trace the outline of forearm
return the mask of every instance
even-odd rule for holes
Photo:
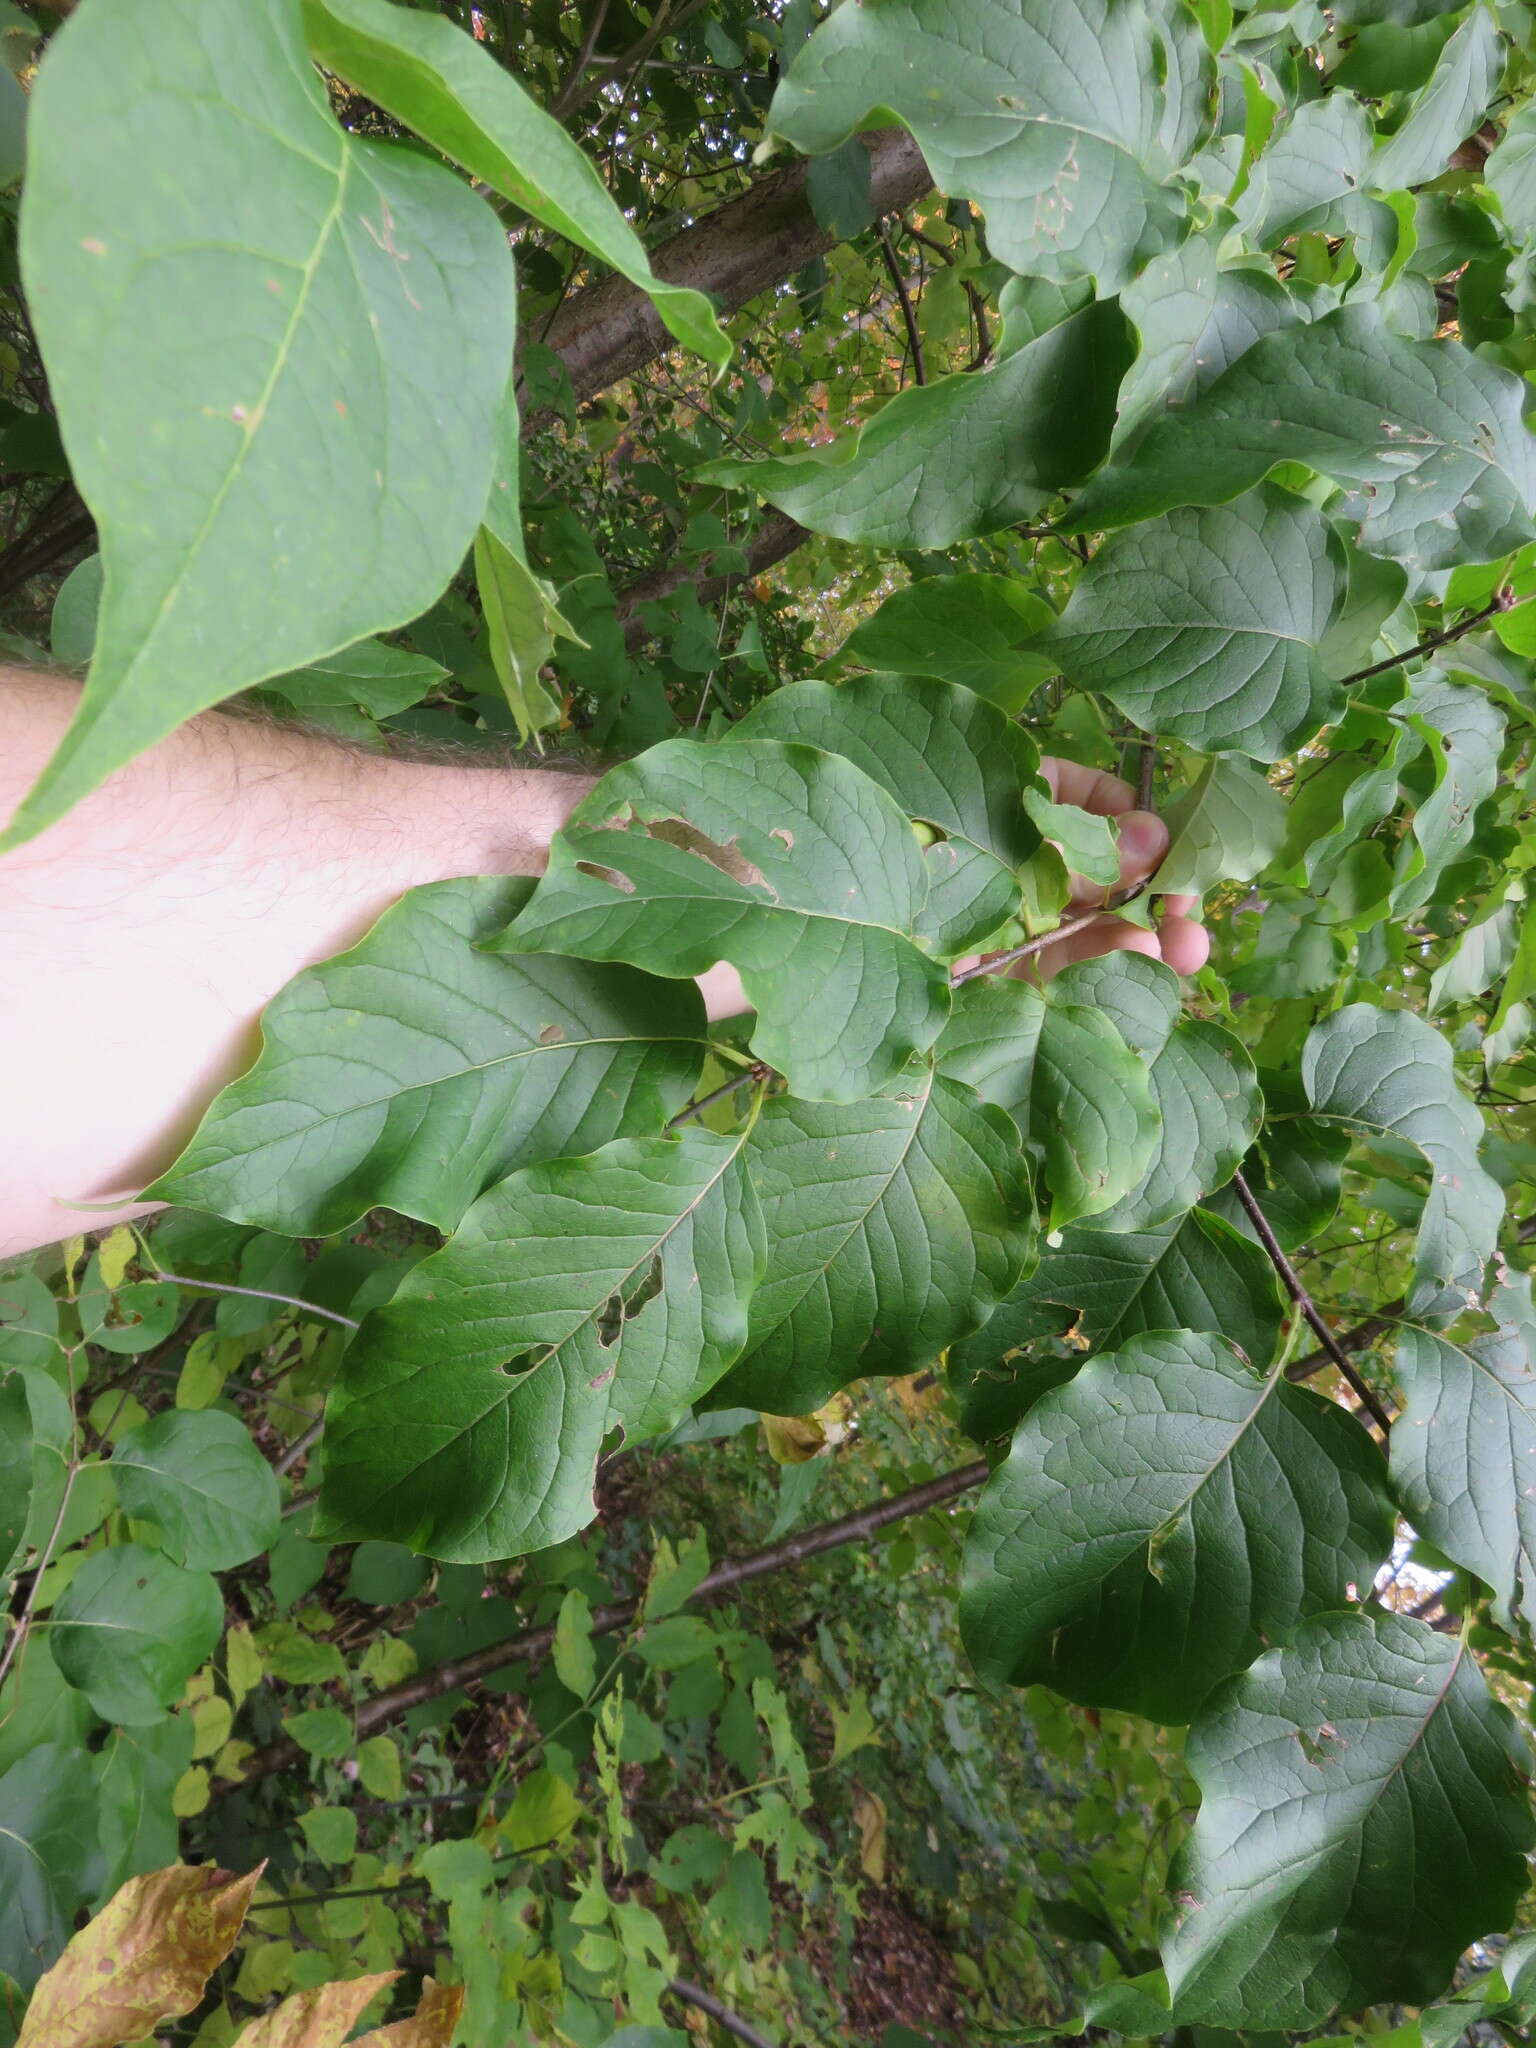
[[[342,749],[299,730],[210,714],[135,761],[40,838],[0,860],[0,1257],[143,1211],[126,1199],[168,1165],[217,1089],[251,1060],[260,1009],[300,969],[347,947],[408,887],[461,874],[541,872],[552,833],[591,783],[567,773],[399,761]],[[73,709],[74,686],[49,677],[0,670],[0,821],[8,817],[53,749]],[[106,1214],[67,1204],[121,1200]]]

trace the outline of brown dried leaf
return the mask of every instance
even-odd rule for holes
[[[350,2048],[449,2048],[464,2004],[465,1992],[462,1986],[441,1984],[426,1976],[415,2015],[371,2031],[352,2044]]]
[[[212,1866],[175,1866],[129,1880],[68,1946],[38,1984],[17,2041],[17,2048],[111,2048],[149,2033],[161,2020],[185,2014],[198,2003],[208,1978],[232,1949],[263,1865],[242,1878]]]
[[[402,1974],[397,1971],[366,1976],[299,1992],[247,2026],[237,2038],[233,2048],[339,2048],[371,1999]]]
[[[853,1812],[860,1838],[860,1865],[865,1875],[877,1884],[883,1884],[886,1876],[887,1842],[887,1815],[884,1803],[878,1796],[860,1787],[854,1791]]]

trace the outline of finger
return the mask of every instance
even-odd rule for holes
[[[1210,935],[1206,927],[1186,916],[1164,916],[1159,925],[1159,939],[1162,958],[1173,971],[1182,976],[1194,975],[1204,967],[1210,955]]]
[[[1041,772],[1049,787],[1054,801],[1073,805],[1097,816],[1118,816],[1134,809],[1137,795],[1129,783],[1107,772],[1049,755],[1041,760]]]
[[[1184,917],[1195,910],[1200,899],[1193,895],[1182,894],[1165,896],[1161,899],[1164,914],[1168,916]]]
[[[1151,812],[1132,809],[1117,816],[1119,857],[1120,861],[1119,887],[1134,887],[1148,880],[1161,862],[1169,843],[1168,829],[1161,819]],[[1105,890],[1074,874],[1071,878],[1073,906],[1085,906],[1105,899]]]
[[[1016,972],[1044,983],[1068,966],[1119,951],[1135,952],[1154,959],[1162,957],[1158,934],[1112,916],[1106,916],[1052,944],[1020,965]]]

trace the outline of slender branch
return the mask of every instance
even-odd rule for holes
[[[899,301],[913,363],[914,382],[919,386],[927,385],[927,373],[921,337],[911,297],[897,260],[885,222],[881,221],[878,228],[878,237],[884,264]]]
[[[686,1980],[673,1979],[666,1988],[667,1994],[706,2013],[723,2029],[752,2048],[775,2048],[775,2044],[765,2035],[726,2006],[710,1992]]]
[[[323,1415],[313,1422],[281,1455],[274,1463],[274,1470],[280,1476],[285,1476],[313,1447],[323,1433],[324,1419]]]
[[[592,61],[597,41],[606,20],[610,0],[596,0],[588,27],[571,69],[549,107],[551,117],[561,119],[573,103],[580,83]]]
[[[1479,611],[1470,615],[1455,625],[1428,636],[1403,653],[1386,658],[1341,679],[1341,687],[1349,687],[1406,664],[1462,637],[1484,623],[1490,618],[1511,608],[1515,601],[1513,591],[1505,584],[1495,594],[1492,600]]]
[[[704,1602],[734,1591],[738,1587],[848,1544],[866,1540],[885,1527],[978,1488],[989,1475],[986,1461],[978,1460],[895,1496],[891,1496],[830,1522],[795,1534],[746,1557],[721,1563],[702,1581],[692,1597]],[[554,1641],[555,1624],[530,1628],[457,1659],[450,1659],[359,1704],[353,1717],[359,1741],[418,1706],[492,1674],[514,1661],[541,1659]],[[290,1738],[279,1738],[245,1760],[243,1786],[297,1761],[301,1751]],[[641,1605],[637,1597],[597,1606],[592,1615],[593,1634],[611,1634],[631,1624]]]
[[[1137,807],[1144,811],[1151,810],[1157,762],[1157,744],[1155,738],[1148,738],[1140,745],[1137,790]]]
[[[993,342],[983,294],[971,280],[965,279],[962,284],[969,300],[976,329],[977,345],[971,360],[967,366],[968,371],[973,372],[986,366],[992,357]]]
[[[1147,883],[1142,883],[1105,903],[1011,949],[982,959],[966,967],[957,969],[950,976],[951,987],[959,986],[980,975],[1002,973],[1018,962],[1031,957],[1052,945],[1085,929],[1145,893]]]
[[[762,1062],[755,1062],[720,1085],[690,1103],[669,1120],[665,1128],[669,1130],[677,1128],[696,1118],[716,1102],[732,1094],[741,1087],[750,1083],[762,1083],[771,1077],[772,1069]]]
[[[356,1320],[304,1299],[271,1290],[182,1276],[156,1268],[156,1278],[175,1285],[250,1298],[268,1300],[295,1308],[353,1330],[360,1326]]]
[[[1373,1391],[1357,1372],[1339,1344],[1286,1255],[1241,1171],[1233,1175],[1232,1186],[1264,1249],[1291,1298],[1320,1341],[1330,1359],[1385,1436],[1390,1433],[1390,1419]]]

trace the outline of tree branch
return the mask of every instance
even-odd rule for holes
[[[1515,601],[1513,591],[1504,584],[1488,604],[1455,625],[1428,636],[1405,652],[1383,659],[1342,679],[1340,687],[1349,687],[1417,659],[1457,640],[1484,623],[1490,618],[1511,608]]]
[[[744,1558],[722,1562],[701,1583],[692,1597],[695,1603],[719,1598],[743,1585],[839,1547],[868,1539],[885,1527],[979,1487],[989,1475],[984,1459],[944,1474],[924,1484],[778,1542]],[[531,1628],[462,1657],[450,1659],[358,1705],[354,1718],[356,1737],[361,1740],[421,1704],[491,1675],[514,1661],[542,1659],[555,1639],[554,1623]],[[242,1786],[298,1761],[301,1751],[290,1738],[281,1738],[254,1752],[245,1762]],[[592,1614],[593,1634],[608,1634],[630,1625],[641,1607],[639,1597],[601,1605]]]
[[[1232,1187],[1264,1249],[1291,1298],[1320,1341],[1328,1357],[1385,1436],[1390,1433],[1390,1419],[1373,1391],[1355,1370],[1345,1351],[1338,1343],[1284,1251],[1241,1171],[1233,1174]]]
[[[667,1994],[708,2014],[721,2028],[752,2048],[775,2048],[775,2044],[756,2028],[735,2013],[711,1993],[686,1980],[674,1979],[667,1986]]]
[[[729,571],[697,577],[685,559],[678,557],[648,572],[618,596],[615,613],[624,627],[626,644],[633,653],[649,638],[649,630],[639,613],[640,605],[662,599],[685,584],[694,581],[698,603],[708,609],[742,582],[753,579],[786,558],[810,537],[809,530],[787,516],[776,512],[767,518],[745,550],[746,571]]]
[[[919,386],[925,386],[928,381],[921,337],[911,296],[897,260],[884,220],[878,224],[878,237],[884,266],[899,300],[913,365],[914,382]]]

